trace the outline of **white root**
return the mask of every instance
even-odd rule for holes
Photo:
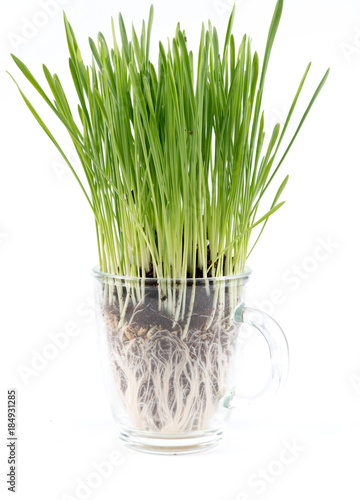
[[[118,317],[110,310],[103,309],[103,315],[107,329],[108,352],[112,369],[113,381],[122,409],[137,430],[156,432],[167,434],[179,434],[208,428],[229,388],[235,344],[236,332],[231,320],[233,305],[237,303],[242,290],[234,287],[226,294],[223,286],[213,287],[207,314],[196,301],[194,286],[188,296],[186,287],[173,288],[165,285],[154,301],[153,290],[146,293],[144,288],[138,295],[136,304],[133,308],[134,288],[128,285],[125,292],[118,296],[120,300]],[[156,318],[156,324],[146,324],[143,319],[147,317]],[[109,288],[102,291],[108,299]],[[196,325],[203,325],[194,327],[191,320],[196,317]]]
[[[112,337],[110,348],[111,358],[117,391],[123,406],[136,428],[140,430],[153,431],[169,434],[174,434],[204,429],[208,426],[226,392],[230,371],[232,344],[230,335],[225,343],[219,330],[213,339],[205,342],[201,337],[202,332],[191,332],[192,339],[198,338],[192,343],[167,330],[157,330],[148,341],[139,340],[123,341],[118,337]]]

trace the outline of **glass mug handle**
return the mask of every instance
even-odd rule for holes
[[[263,388],[253,395],[245,395],[238,393],[234,390],[224,400],[224,406],[228,408],[236,408],[239,402],[245,400],[249,402],[260,398],[266,395],[273,395],[283,386],[287,378],[289,366],[289,353],[287,340],[283,331],[276,321],[268,314],[254,308],[251,308],[242,303],[235,309],[233,320],[236,325],[246,324],[251,326],[258,330],[265,339],[268,345],[270,355],[271,371],[269,379]]]

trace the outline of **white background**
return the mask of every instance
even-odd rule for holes
[[[273,313],[286,332],[290,345],[291,369],[287,387],[273,400],[235,412],[222,446],[206,454],[180,457],[147,456],[127,451],[117,438],[102,384],[96,350],[90,269],[97,263],[95,235],[91,215],[77,185],[62,164],[62,160],[27,110],[5,69],[10,70],[20,81],[66,149],[68,141],[63,131],[16,69],[8,53],[15,52],[40,79],[42,62],[60,75],[65,87],[70,89],[61,9],[46,18],[40,0],[1,2],[1,104],[0,258],[1,296],[1,497],[6,490],[6,389],[18,388],[18,473],[17,498],[43,500],[80,498],[75,491],[81,481],[94,481],[94,462],[110,461],[115,450],[122,454],[122,461],[87,497],[93,499],[142,499],[273,500],[334,498],[359,499],[360,441],[360,340],[358,323],[359,293],[360,69],[360,5],[358,0],[287,0],[269,69],[264,105],[268,126],[282,121],[308,61],[313,63],[296,119],[329,65],[331,69],[330,77],[284,165],[283,174],[290,173],[290,180],[283,197],[288,202],[272,219],[249,263],[254,272],[248,291],[249,300]],[[179,2],[156,0],[152,53],[156,57],[157,40],[172,36],[178,20],[187,31],[188,44],[196,50],[202,22],[210,18],[223,38],[231,2],[224,0],[183,0]],[[110,18],[121,10],[129,28],[132,19],[137,27],[148,14],[148,1],[70,0],[54,3],[65,7],[86,60],[88,35],[95,38],[98,30],[110,36]],[[253,45],[262,57],[268,27],[275,2],[266,0],[238,0],[234,32],[239,43],[245,31],[253,36]],[[76,332],[62,350],[27,377],[21,374],[51,342],[50,333]],[[295,443],[299,450],[282,465],[283,449]],[[269,480],[257,482],[264,468]],[[28,28],[33,22],[43,23],[43,27]]]

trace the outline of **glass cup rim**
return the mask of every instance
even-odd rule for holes
[[[234,275],[225,276],[217,277],[211,277],[203,278],[205,277],[195,278],[156,278],[140,277],[136,277],[117,275],[100,271],[100,267],[101,266],[97,265],[92,268],[92,276],[97,279],[102,280],[109,279],[109,278],[121,281],[129,282],[134,281],[138,282],[155,283],[162,282],[179,283],[183,283],[196,282],[194,283],[209,282],[233,281],[240,280],[247,280],[252,273],[252,269],[248,266],[245,266],[244,272]]]

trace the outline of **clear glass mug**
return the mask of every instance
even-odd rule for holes
[[[251,273],[248,267],[242,275],[217,278],[181,279],[126,278],[103,273],[94,267],[95,296],[98,324],[98,337],[101,362],[112,412],[122,440],[133,449],[149,453],[176,454],[199,452],[214,447],[221,440],[232,409],[240,399],[252,400],[277,391],[286,380],[288,368],[288,347],[285,335],[277,323],[269,315],[245,305],[245,287]],[[269,350],[270,377],[264,388],[252,397],[238,394],[239,376],[239,355],[244,345],[240,327],[243,323],[256,328],[266,340]]]

